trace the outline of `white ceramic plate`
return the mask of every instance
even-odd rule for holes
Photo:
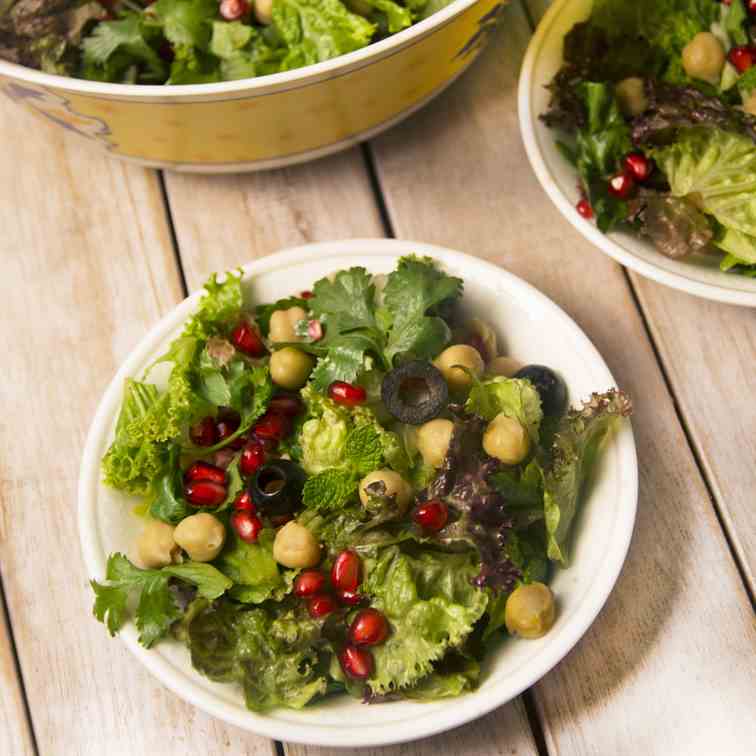
[[[650,242],[628,233],[617,232],[607,235],[599,231],[594,222],[583,219],[574,208],[580,197],[576,172],[556,148],[555,133],[540,122],[539,115],[547,110],[550,95],[545,88],[562,65],[563,38],[573,26],[589,16],[593,0],[557,0],[543,17],[526,53],[519,81],[519,115],[522,136],[530,162],[543,188],[566,219],[586,238],[604,252],[622,264],[655,281],[697,296],[732,304],[756,306],[756,280],[719,271],[720,256],[699,256],[682,261],[673,260],[659,253]]]
[[[637,462],[631,426],[626,422],[608,445],[579,520],[572,567],[557,572],[553,584],[559,607],[556,625],[542,640],[506,642],[489,660],[480,689],[459,698],[426,704],[399,702],[368,706],[342,695],[300,711],[278,710],[264,716],[245,709],[241,692],[235,686],[213,683],[192,670],[186,648],[169,640],[148,651],[138,646],[135,628],[129,624],[119,635],[137,659],[178,696],[231,724],[283,741],[347,747],[370,746],[406,741],[437,733],[474,719],[519,695],[562,659],[592,623],[616,581],[627,552],[635,518],[637,494]],[[460,253],[424,244],[386,240],[354,240],[310,245],[275,254],[244,267],[246,292],[250,302],[272,301],[310,287],[319,277],[346,267],[361,265],[376,273],[388,273],[402,254],[416,253],[435,257],[446,270],[465,279],[465,307],[496,325],[507,352],[524,361],[549,364],[565,377],[572,401],[616,384],[603,359],[577,325],[549,299],[521,280],[495,266]],[[116,550],[128,552],[141,526],[133,512],[133,501],[101,485],[99,463],[111,440],[125,377],[140,375],[180,329],[201,295],[199,291],[188,298],[158,323],[126,360],[106,391],[90,429],[81,466],[79,493],[80,536],[87,568],[92,577],[102,579],[108,554]]]

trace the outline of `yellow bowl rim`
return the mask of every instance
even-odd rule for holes
[[[285,72],[240,80],[207,84],[179,85],[141,85],[104,83],[45,73],[16,63],[0,60],[0,76],[78,94],[107,95],[114,97],[138,98],[147,97],[174,98],[253,91],[304,82],[308,79],[345,69],[403,46],[445,24],[481,0],[453,0],[449,5],[414,25],[385,39],[360,49],[323,62]],[[501,0],[505,5],[510,0]]]

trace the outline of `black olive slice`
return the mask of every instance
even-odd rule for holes
[[[305,479],[305,473],[299,465],[289,460],[280,459],[267,463],[259,468],[249,484],[249,492],[254,502],[263,515],[278,515],[290,513],[301,504],[301,494]]]
[[[420,425],[438,416],[448,403],[448,386],[441,372],[429,362],[414,359],[388,372],[382,381],[381,396],[388,412],[394,417],[404,423],[412,425]]]
[[[524,367],[515,374],[514,378],[529,380],[536,389],[540,397],[543,411],[546,416],[555,416],[560,415],[564,412],[567,402],[567,388],[562,378],[554,370],[542,365],[529,365]]]

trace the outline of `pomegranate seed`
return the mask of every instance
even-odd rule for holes
[[[242,491],[236,498],[233,503],[234,510],[251,514],[256,514],[256,507],[249,492],[247,491]]]
[[[213,456],[213,463],[215,466],[226,470],[235,457],[235,451],[231,448],[227,447],[216,451]]]
[[[268,411],[258,420],[253,429],[254,435],[260,439],[270,439],[276,441],[280,441],[289,433],[290,427],[290,423],[287,417],[273,412]]]
[[[305,570],[297,576],[294,582],[293,591],[296,596],[306,598],[314,596],[325,590],[327,579],[323,573],[317,570]]]
[[[336,610],[337,606],[335,600],[331,596],[324,594],[311,596],[307,603],[308,612],[313,619],[319,619],[326,616]]]
[[[315,342],[319,340],[323,337],[323,330],[322,326],[321,321],[314,319],[308,321],[308,335],[312,342]]]
[[[271,399],[268,408],[270,412],[291,417],[300,414],[303,410],[303,406],[299,397],[293,394],[278,394]]]
[[[228,21],[234,21],[240,19],[249,12],[249,4],[244,0],[221,0],[219,11],[222,18]]]
[[[750,14],[756,14],[756,0],[747,0],[747,9]]]
[[[609,179],[608,186],[608,191],[610,195],[620,199],[627,199],[635,188],[635,183],[632,177],[626,173],[620,173]]]
[[[214,445],[217,441],[217,430],[214,418],[206,415],[203,419],[191,426],[189,433],[190,439],[195,445],[205,447]]]
[[[301,292],[300,291],[299,297],[306,300],[310,299],[314,297],[314,293],[312,291],[306,290]]]
[[[222,409],[219,413],[216,425],[218,441],[223,442],[236,432],[239,427],[241,420],[240,416],[236,411],[229,409]],[[243,446],[244,441],[238,438],[229,444],[233,447],[241,448],[239,441]]]
[[[584,198],[579,201],[576,206],[576,209],[579,215],[584,218],[589,220],[593,218],[593,211],[591,206],[588,200]]]
[[[184,496],[191,505],[202,507],[215,507],[220,505],[226,497],[227,493],[225,486],[209,480],[198,480],[187,484],[184,489]]]
[[[417,507],[413,515],[413,520],[424,529],[430,531],[439,531],[445,526],[448,520],[448,509],[445,503],[438,500],[431,500]]]
[[[238,350],[251,357],[261,357],[265,352],[265,348],[262,340],[256,328],[248,320],[242,320],[234,329],[231,336],[231,341]]]
[[[230,518],[230,522],[234,530],[240,539],[249,544],[257,542],[260,531],[263,529],[263,524],[259,517],[247,511],[235,511]]]
[[[389,633],[389,627],[388,622],[383,614],[376,609],[368,608],[358,612],[349,629],[349,638],[354,645],[361,646],[361,645],[368,646],[380,645],[385,641]]]
[[[367,395],[364,388],[342,381],[335,381],[330,386],[328,392],[329,397],[334,401],[339,404],[350,407],[358,405],[366,401]]]
[[[202,461],[196,461],[188,468],[184,474],[184,480],[186,484],[195,481],[211,481],[220,485],[225,485],[226,481],[226,474],[224,470],[209,463]]]
[[[625,157],[624,164],[625,172],[631,176],[635,181],[642,182],[647,180],[653,171],[654,164],[651,160],[641,153],[630,153]]]
[[[247,476],[251,475],[260,467],[265,463],[265,452],[261,444],[253,439],[245,445],[240,455],[239,468],[242,474]]]
[[[336,558],[333,564],[331,572],[331,581],[333,585],[337,590],[355,592],[361,581],[361,564],[360,559],[354,551],[350,550],[343,550]]]
[[[742,73],[749,69],[754,63],[754,55],[752,50],[745,46],[738,46],[731,48],[727,56],[730,63],[741,73]]]
[[[363,595],[355,591],[339,591],[335,594],[340,603],[349,606],[355,606],[361,603],[364,599]]]
[[[373,657],[369,650],[350,645],[343,648],[339,654],[339,661],[345,673],[350,677],[354,679],[361,680],[367,679],[372,674],[373,668]]]

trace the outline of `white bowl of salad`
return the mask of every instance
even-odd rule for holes
[[[521,128],[528,156],[542,186],[566,218],[592,243],[626,266],[653,280],[695,295],[732,304],[756,306],[756,49],[753,37],[756,19],[745,0],[685,2],[678,0],[645,0],[629,3],[618,0],[563,0],[554,3],[542,20],[526,54],[520,78],[519,105]]]
[[[463,724],[514,698],[561,660],[592,623],[616,581],[629,545],[636,511],[637,470],[628,396],[618,389],[602,358],[576,324],[545,296],[512,275],[486,262],[438,247],[401,241],[353,240],[292,248],[211,280],[161,321],[128,358],[105,393],[89,433],[82,464],[79,493],[81,541],[92,584],[95,616],[121,637],[139,661],[182,698],[230,723],[281,740],[346,747],[405,742]]]

